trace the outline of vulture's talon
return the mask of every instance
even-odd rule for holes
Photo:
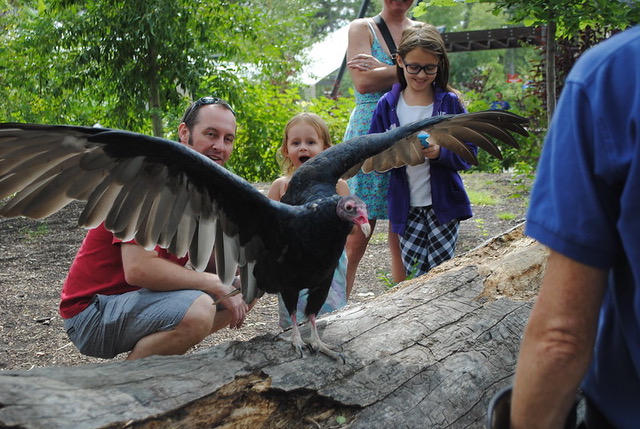
[[[324,343],[320,337],[317,328],[316,314],[311,313],[308,317],[311,325],[311,334],[309,339],[307,342],[308,347],[315,352],[320,352],[336,360],[342,360],[343,363],[347,362],[344,357],[341,353],[334,350]]]
[[[279,334],[274,338],[284,341],[289,342],[294,349],[299,352],[299,357],[302,358],[304,357],[304,353],[303,349],[308,345],[302,340],[297,324],[298,323],[294,323],[291,328],[290,335],[286,336],[284,332]]]
[[[320,352],[329,357],[337,361],[341,360],[344,365],[346,361],[346,360],[343,354],[335,351],[323,345],[317,349],[317,352]]]

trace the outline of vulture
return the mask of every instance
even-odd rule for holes
[[[281,201],[270,200],[246,181],[197,152],[177,142],[120,130],[77,126],[10,123],[0,124],[0,217],[24,216],[38,219],[52,214],[74,200],[87,201],[77,223],[82,227],[93,228],[102,223],[121,240],[132,240],[149,250],[158,245],[181,257],[187,254],[195,269],[204,270],[213,252],[218,274],[224,283],[230,285],[239,269],[243,298],[248,304],[265,293],[280,293],[290,314],[294,317],[299,291],[309,289],[308,303],[305,312],[311,325],[311,336],[306,342],[301,339],[297,324],[293,323],[291,341],[300,353],[304,346],[344,361],[344,357],[325,345],[318,335],[315,317],[326,299],[334,271],[353,225],[359,226],[367,236],[370,232],[365,204],[356,196],[338,197],[335,186],[339,178],[347,178],[359,171],[384,171],[404,165],[414,165],[424,162],[418,131],[429,133],[428,141],[458,154],[473,165],[478,163],[467,143],[473,143],[497,157],[502,155],[492,138],[518,148],[512,132],[526,136],[526,119],[506,111],[483,111],[474,113],[431,117],[383,133],[360,136],[332,147],[307,161],[295,172]]]

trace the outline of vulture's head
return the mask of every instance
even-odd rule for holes
[[[336,212],[339,218],[352,223],[360,227],[365,236],[368,237],[372,231],[369,223],[366,205],[361,199],[354,195],[343,196],[339,201],[336,208]]]

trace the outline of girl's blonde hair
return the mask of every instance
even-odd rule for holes
[[[283,139],[282,144],[277,154],[279,163],[281,164],[283,173],[286,175],[291,175],[296,170],[291,160],[288,156],[287,143],[289,130],[295,125],[302,123],[310,124],[316,131],[323,144],[323,150],[327,149],[332,146],[332,142],[328,127],[325,121],[317,114],[308,112],[304,112],[296,115],[287,122],[284,129]]]

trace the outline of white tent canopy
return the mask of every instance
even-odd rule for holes
[[[309,64],[304,67],[299,76],[302,83],[306,85],[313,85],[340,67],[346,53],[348,40],[348,31],[349,25],[347,25],[329,34],[321,41],[315,44],[310,48],[304,52],[310,60]]]

